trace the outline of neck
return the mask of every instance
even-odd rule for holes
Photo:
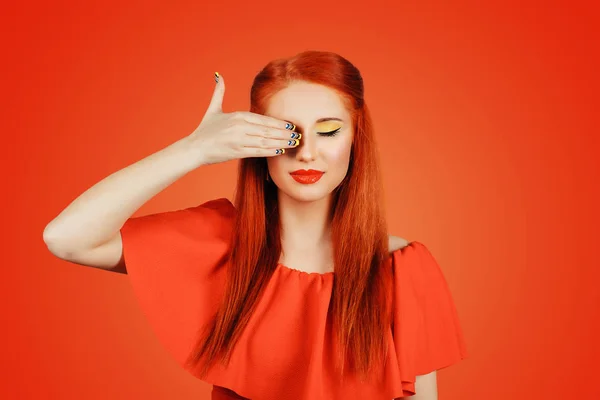
[[[331,241],[331,235],[329,214],[332,196],[330,195],[322,199],[314,201],[298,201],[286,195],[279,191],[278,196],[280,220],[281,222],[281,237],[283,250],[291,249],[295,250],[313,250],[320,247],[329,245]]]

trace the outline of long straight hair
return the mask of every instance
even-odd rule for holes
[[[329,310],[332,316],[336,353],[336,367],[342,378],[346,364],[364,380],[368,378],[369,372],[380,375],[387,356],[386,336],[391,324],[392,274],[390,268],[384,268],[388,254],[388,238],[383,199],[383,190],[377,150],[370,115],[364,100],[363,80],[358,69],[347,60],[336,53],[320,51],[306,51],[287,59],[274,60],[264,67],[255,78],[251,90],[251,112],[264,114],[271,96],[296,80],[324,85],[334,90],[340,95],[352,117],[355,128],[348,173],[332,194],[330,214],[335,273]],[[204,375],[217,359],[227,366],[234,347],[250,318],[269,280],[276,269],[281,251],[279,210],[275,183],[266,181],[268,171],[266,158],[240,159],[234,205],[237,210],[231,240],[224,298],[215,316],[205,328],[188,360],[188,365],[194,366],[201,365],[200,374]]]

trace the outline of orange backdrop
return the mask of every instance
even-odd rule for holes
[[[384,166],[390,233],[425,243],[440,262],[452,289],[471,357],[460,364],[439,372],[440,399],[600,399],[597,377],[600,290],[597,233],[600,199],[598,187],[598,61],[593,51],[598,15],[591,3],[459,2],[399,1],[332,4],[313,0],[300,2],[150,2],[146,1],[60,2],[5,6],[2,15],[4,147],[2,173],[9,189],[2,197],[4,216],[2,303],[3,332],[2,398],[51,399],[209,399],[211,387],[182,371],[159,345],[136,302],[126,276],[67,263],[51,256],[42,239],[43,228],[74,198],[101,179],[190,133],[199,123],[214,89],[213,71],[219,71],[227,81],[224,110],[248,109],[250,81],[267,61],[308,49],[333,50],[350,59],[362,71]],[[234,193],[236,161],[198,168],[148,202],[135,215],[181,208]]]

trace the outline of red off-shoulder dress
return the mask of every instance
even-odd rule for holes
[[[384,374],[376,381],[365,383],[350,374],[344,377],[342,385],[334,373],[334,356],[332,352],[332,327],[328,312],[334,273],[309,273],[278,265],[249,323],[233,351],[230,363],[226,368],[217,363],[202,380],[213,385],[212,399],[298,400],[365,399],[389,400],[415,394],[415,378],[458,362],[467,355],[463,334],[448,285],[436,260],[422,243],[415,241],[389,255],[388,264],[394,271],[394,324],[388,332],[389,351]],[[158,338],[182,367],[201,328],[215,313],[224,290],[227,264],[225,260],[235,209],[229,199],[219,198],[193,207],[128,219],[121,230],[125,261],[129,278],[141,308]],[[188,369],[189,373],[197,376],[196,370]]]

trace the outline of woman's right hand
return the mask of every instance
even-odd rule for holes
[[[202,164],[213,164],[241,158],[254,157],[265,157],[276,156],[284,153],[286,148],[293,148],[298,146],[301,134],[294,132],[295,125],[275,118],[251,112],[239,111],[228,113],[223,113],[222,108],[225,86],[222,76],[218,76],[218,80],[209,106],[200,124],[187,139],[189,144],[199,156]]]

